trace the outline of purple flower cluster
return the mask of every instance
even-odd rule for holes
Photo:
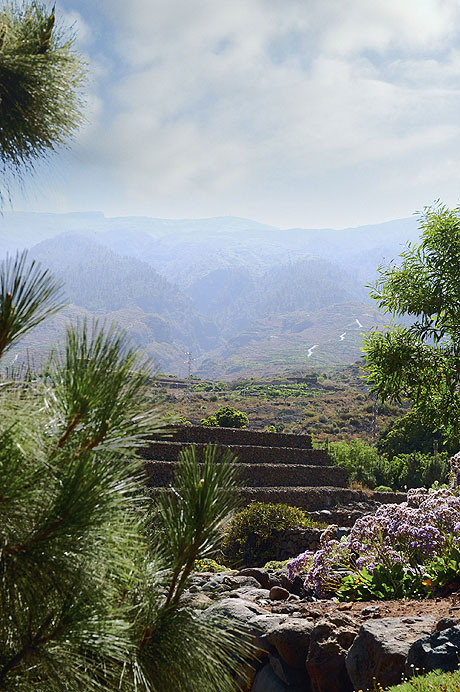
[[[457,488],[442,489],[431,491],[422,488],[409,490],[405,503],[382,505],[374,515],[364,516],[356,522],[349,536],[341,541],[331,539],[331,531],[325,531],[319,550],[313,555],[307,551],[288,563],[289,574],[291,578],[300,572],[307,570],[305,586],[313,589],[318,597],[323,597],[337,581],[337,568],[345,568],[351,571],[366,569],[372,572],[377,565],[391,566],[398,562],[409,572],[421,572],[424,566],[433,556],[441,554],[452,545],[460,545],[460,499]]]

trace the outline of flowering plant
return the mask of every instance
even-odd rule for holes
[[[425,595],[428,587],[433,591],[440,585],[441,573],[447,569],[438,561],[449,557],[446,564],[453,570],[451,555],[456,553],[460,567],[460,499],[457,488],[451,487],[430,491],[423,488],[409,490],[406,503],[381,505],[374,515],[364,516],[356,522],[348,537],[339,542],[330,538],[330,532],[325,532],[319,549],[315,554],[304,553],[288,563],[288,570],[291,577],[299,573],[300,566],[306,571],[305,586],[313,590],[316,596],[321,598],[342,588],[339,595],[352,598],[354,585],[355,597],[358,592],[377,598],[411,597]],[[442,582],[449,578],[443,576]]]

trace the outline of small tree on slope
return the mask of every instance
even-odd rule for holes
[[[400,401],[404,399],[412,402],[414,413],[421,422],[440,431],[449,445],[460,438],[460,208],[450,210],[441,205],[426,208],[421,220],[421,242],[417,245],[409,245],[401,255],[401,264],[380,268],[380,276],[371,293],[381,309],[398,317],[407,316],[411,321],[410,326],[396,326],[384,332],[373,331],[364,338],[364,352],[367,363],[368,382],[381,398]]]

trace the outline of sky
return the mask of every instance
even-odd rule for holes
[[[40,165],[24,191],[15,193],[13,209],[53,212],[99,210],[110,216],[150,216],[164,218],[194,218],[232,215],[250,218],[280,227],[341,228],[406,217],[437,199],[455,207],[460,201],[460,5],[457,0],[150,0],[58,0],[56,12],[59,20],[72,25],[77,33],[76,47],[89,62],[90,78],[86,91],[86,122],[69,148]]]

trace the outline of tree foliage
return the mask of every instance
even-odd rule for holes
[[[54,10],[39,2],[19,2],[13,1],[3,3],[0,14],[0,167],[4,180],[6,174],[18,177],[34,168],[34,163],[67,142],[82,121],[82,99],[81,88],[85,80],[86,68],[82,58],[73,49],[74,37],[70,31],[56,23]]]
[[[201,420],[201,424],[205,426],[214,427],[246,428],[249,422],[247,414],[231,406],[222,406],[214,414]]]
[[[408,246],[402,253],[399,265],[393,264],[379,269],[380,276],[370,294],[378,303],[380,309],[399,318],[408,318],[409,325],[393,326],[384,332],[374,331],[365,336],[364,353],[367,363],[367,382],[382,399],[410,401],[416,414],[422,423],[433,425],[449,440],[459,439],[460,433],[460,208],[450,210],[440,204],[425,209],[420,221],[421,243]]]
[[[69,328],[64,352],[53,357],[43,377],[27,380],[3,380],[0,393],[0,689],[45,692],[67,689],[75,691],[165,691],[184,689],[198,692],[235,689],[234,676],[249,648],[242,628],[230,632],[212,616],[202,617],[182,599],[196,560],[217,555],[221,523],[236,506],[236,467],[230,454],[222,458],[212,446],[206,449],[201,466],[193,449],[184,450],[179,461],[175,491],[160,498],[152,514],[145,488],[142,463],[131,448],[145,442],[146,433],[158,426],[154,411],[149,410],[145,387],[148,372],[119,329],[83,323]],[[15,290],[10,299],[13,310],[31,271],[25,257],[10,266]],[[51,277],[30,291],[24,314],[31,316],[46,303]]]

